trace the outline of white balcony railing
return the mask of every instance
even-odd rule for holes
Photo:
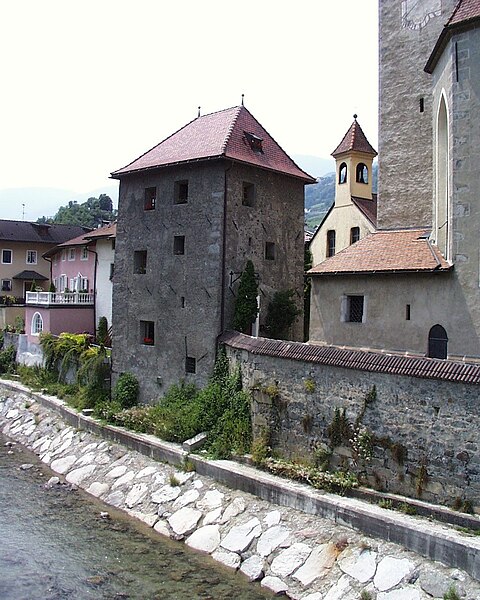
[[[66,292],[31,292],[26,292],[26,304],[55,305],[94,305],[94,293]]]

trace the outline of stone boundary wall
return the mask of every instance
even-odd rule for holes
[[[258,352],[250,339],[240,341],[238,333],[234,338],[223,340],[232,363],[240,365],[245,389],[252,390],[254,434],[266,436],[274,449],[288,459],[312,459],[316,456],[329,461],[331,467],[341,467],[355,471],[363,484],[379,490],[449,505],[472,505],[480,511],[480,424],[479,413],[480,385],[378,372],[322,364],[304,357],[297,359],[286,356],[288,343],[258,341]],[[364,460],[356,447],[346,439],[334,447],[330,437],[336,409],[343,411],[350,426],[369,433],[372,439],[371,458]],[[304,344],[303,355],[316,353],[314,347]]]
[[[440,597],[452,586],[467,600],[480,597],[480,588],[459,567],[480,580],[480,541],[421,519],[406,516],[353,500],[319,492],[228,461],[209,461],[193,456],[197,470],[188,472],[177,471],[148,457],[155,447],[180,460],[185,454],[178,446],[116,428],[126,441],[131,436],[133,445],[140,441],[142,454],[102,439],[88,430],[94,425],[109,437],[115,432],[81,415],[74,419],[74,412],[57,399],[28,391],[23,386],[1,382],[0,387],[0,431],[33,451],[60,476],[49,481],[47,485],[60,485],[63,479],[69,484],[78,485],[93,495],[141,520],[161,533],[211,555],[216,560],[242,572],[251,580],[261,580],[262,585],[295,600],[335,600],[359,597],[363,590],[381,600],[414,599]],[[442,567],[438,562],[433,563],[394,544],[393,540],[402,541],[406,547],[455,568]],[[347,528],[347,523],[387,540],[374,539]],[[203,464],[219,480],[226,481],[227,487],[200,473]],[[72,418],[72,425],[67,424],[56,411]],[[250,489],[257,497],[240,490]]]

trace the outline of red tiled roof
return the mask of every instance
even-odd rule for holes
[[[340,143],[331,155],[335,157],[347,152],[354,151],[366,153],[376,157],[377,153],[368,141],[362,129],[356,119],[356,114],[354,121]]]
[[[476,26],[480,20],[480,0],[459,0],[452,14],[445,25],[424,68],[425,71],[431,75],[453,32],[458,29],[462,30],[472,26]]]
[[[376,227],[377,225],[377,194],[372,194],[372,200],[351,196],[352,201],[359,209],[370,222]]]
[[[198,117],[128,165],[112,173],[112,178],[119,178],[124,174],[180,163],[217,158],[227,158],[286,174],[313,183],[315,179],[299,168],[244,106],[239,106]],[[262,152],[255,151],[246,139],[245,133],[252,134],[262,140]]]
[[[51,256],[57,253],[60,248],[75,246],[84,246],[94,239],[102,237],[108,237],[112,238],[116,236],[116,223],[114,223],[88,232],[59,244],[42,255],[45,257]]]
[[[93,230],[84,236],[86,240],[102,238],[112,238],[116,237],[116,222]]]
[[[296,342],[251,337],[234,331],[229,331],[219,336],[219,341],[233,348],[245,350],[255,355],[262,355],[321,364],[343,368],[416,377],[420,378],[442,380],[461,383],[480,384],[480,365],[450,360],[399,355],[379,352],[351,349],[334,346],[318,345]]]
[[[332,257],[328,258],[307,272],[313,275],[323,275],[369,273],[380,273],[449,271],[451,267],[442,256],[437,247],[430,243],[424,229],[410,230],[380,231],[370,234]]]

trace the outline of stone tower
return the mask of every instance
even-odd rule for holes
[[[432,148],[432,79],[423,69],[447,20],[459,0],[379,0],[380,37],[380,61],[379,86],[380,92],[379,183],[378,228],[423,226],[432,226],[432,199],[434,178]]]

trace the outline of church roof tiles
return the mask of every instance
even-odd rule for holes
[[[124,175],[135,172],[182,163],[219,158],[226,158],[295,177],[311,184],[316,180],[298,167],[294,162],[244,106],[238,106],[198,117],[164,140],[128,165],[112,173],[112,178],[120,178]]]
[[[354,121],[340,143],[331,155],[335,157],[348,152],[353,151],[362,152],[375,156],[378,154],[371,145],[365,135],[361,127],[357,121],[355,115]]]

